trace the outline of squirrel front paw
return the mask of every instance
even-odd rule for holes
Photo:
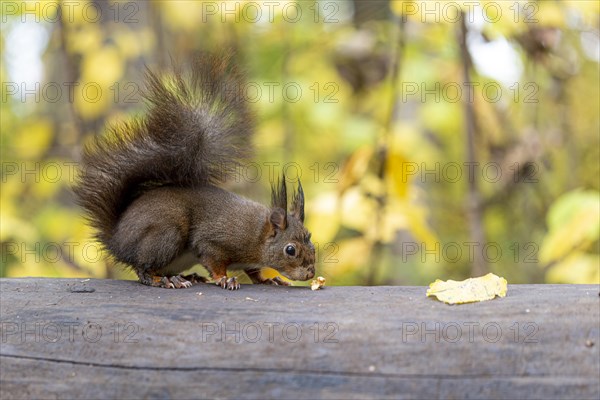
[[[236,277],[227,278],[227,276],[222,277],[216,281],[216,285],[219,286],[224,289],[229,290],[237,290],[240,288],[240,284],[238,282]]]

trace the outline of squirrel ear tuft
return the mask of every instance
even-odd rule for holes
[[[271,202],[272,208],[279,208],[283,210],[285,215],[287,212],[287,192],[285,175],[286,174],[282,173],[282,178],[280,182],[279,178],[276,184],[271,183]]]
[[[304,194],[302,186],[300,180],[298,180],[298,191],[294,193],[294,195],[291,206],[292,210],[292,215],[297,218],[304,223],[305,214],[304,211]]]
[[[278,229],[281,230],[285,230],[287,226],[287,215],[286,211],[278,207],[272,210],[269,217],[269,221],[273,227]]]

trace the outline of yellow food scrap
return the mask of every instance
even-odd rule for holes
[[[311,281],[311,290],[318,290],[322,288],[325,284],[325,278],[323,277],[317,277],[317,278]]]
[[[429,285],[427,292],[427,296],[435,296],[439,300],[448,304],[459,304],[489,300],[493,299],[497,296],[501,297],[505,297],[507,292],[507,281],[503,278],[491,273],[484,276],[476,278],[472,278],[462,281],[455,281],[451,280],[445,281],[437,280]]]

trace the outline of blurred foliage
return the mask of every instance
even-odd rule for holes
[[[288,177],[301,176],[307,195],[307,224],[318,249],[318,272],[331,284],[426,284],[435,279],[464,279],[472,274],[473,264],[468,245],[477,252],[491,248],[484,267],[514,283],[544,282],[599,283],[599,131],[599,3],[595,1],[484,2],[475,11],[465,8],[468,52],[461,52],[461,19],[458,7],[439,2],[435,13],[423,14],[424,2],[398,1],[326,1],[278,2],[276,7],[250,2],[162,1],[156,2],[78,1],[68,7],[62,2],[15,2],[2,6],[1,53],[2,98],[0,132],[2,169],[0,221],[0,276],[134,277],[103,258],[70,193],[83,143],[102,132],[107,124],[144,112],[140,94],[144,66],[163,69],[200,51],[234,51],[258,94],[248,91],[260,120],[255,140],[259,174],[249,166],[230,185],[231,189],[266,203],[272,162],[278,172],[285,164]],[[486,72],[485,63],[501,45],[513,53],[517,81],[507,82]],[[468,147],[472,144],[478,166],[493,165],[492,169],[475,168],[475,185],[468,185]],[[474,85],[473,99],[453,96],[465,79],[465,62],[469,79]],[[483,86],[501,88],[502,98],[493,102]],[[258,4],[264,15],[257,20],[251,5]],[[295,7],[302,9],[302,17],[293,23]],[[465,133],[470,123],[475,129],[472,141]]]

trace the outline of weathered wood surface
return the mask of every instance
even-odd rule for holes
[[[314,292],[305,287],[244,286],[235,293],[204,284],[182,290],[153,289],[131,281],[26,278],[0,280],[0,325],[1,331],[0,368],[0,399],[17,398],[325,398],[589,398],[600,398],[600,301],[598,285],[509,285],[508,297],[477,304],[449,306],[426,297],[424,287],[330,287]]]

